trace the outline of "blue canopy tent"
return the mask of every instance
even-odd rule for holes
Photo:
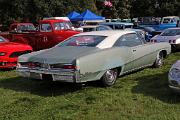
[[[106,19],[104,17],[100,16],[99,16],[89,10],[84,11],[81,15],[80,15],[70,20],[73,21],[87,21],[85,22],[90,21],[103,21]]]
[[[71,12],[66,16],[71,20],[75,18],[81,14],[75,11],[73,11]]]

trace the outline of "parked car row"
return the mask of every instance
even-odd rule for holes
[[[164,58],[174,50],[180,49],[180,28],[170,28],[165,30],[159,35],[157,35],[150,39],[150,42],[147,42],[146,37],[145,26],[144,30],[128,28],[130,29],[113,30],[109,27],[104,25],[88,26],[83,26],[84,33],[75,32],[68,21],[47,19],[42,21],[39,27],[39,31],[35,31],[32,29],[28,31],[16,26],[15,31],[9,33],[13,39],[21,36],[24,40],[30,40],[27,44],[21,44],[8,41],[6,38],[0,37],[0,69],[5,68],[16,68],[20,76],[25,77],[39,79],[50,79],[53,81],[59,81],[77,83],[82,83],[90,81],[100,80],[104,86],[111,86],[115,84],[117,77],[133,71],[141,69],[149,66],[162,67]],[[180,74],[179,61],[177,61],[170,70],[169,75],[169,87],[173,89],[180,90]],[[49,49],[32,52],[33,48],[36,50],[47,48]],[[32,45],[31,40],[39,40],[39,44],[34,41]],[[42,44],[47,47],[36,47]],[[20,31],[21,35],[16,32]],[[1,35],[7,36],[2,33]],[[93,31],[95,32],[88,32]]]

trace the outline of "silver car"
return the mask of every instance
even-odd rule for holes
[[[180,92],[180,60],[179,60],[174,64],[173,64],[169,72],[169,76],[168,74],[169,78],[169,87],[174,90]]]
[[[171,44],[172,50],[175,50],[180,49],[180,28],[170,28],[165,30],[159,35],[154,36],[151,40],[151,42],[167,42]]]

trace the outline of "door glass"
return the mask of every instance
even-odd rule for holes
[[[131,47],[141,45],[142,43],[141,39],[139,39],[137,35],[134,33],[132,34],[127,34],[122,36],[118,39],[114,45],[115,46],[126,46]]]
[[[40,31],[43,32],[52,32],[52,29],[50,24],[46,23],[42,24],[40,26]]]
[[[54,24],[54,29],[57,30],[63,30],[72,29],[72,24],[71,26],[70,22],[57,22],[55,23]]]

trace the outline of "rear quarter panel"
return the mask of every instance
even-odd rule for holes
[[[84,76],[87,81],[95,80],[100,79],[105,72],[106,70],[119,67],[124,67],[125,64],[130,62],[132,60],[131,58],[132,56],[128,54],[131,51],[126,47],[118,47],[114,48],[110,48],[94,53],[81,57],[78,59],[76,64],[80,71],[80,74]]]
[[[157,56],[160,51],[166,51],[166,53],[167,55],[171,53],[171,45],[169,43],[163,42],[159,42],[161,43],[148,43],[151,49],[151,56],[152,58],[150,59],[154,60],[151,62],[154,62],[155,61]]]

